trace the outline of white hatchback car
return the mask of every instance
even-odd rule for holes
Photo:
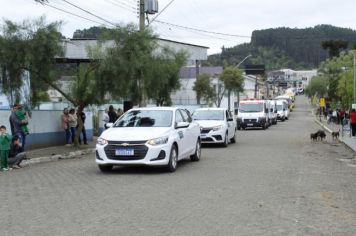
[[[201,131],[201,135],[200,135],[202,143],[220,143],[224,146],[227,147],[230,142],[235,143],[236,123],[233,118],[231,112],[224,108],[200,108],[195,110],[192,116],[194,121],[196,121],[200,126]]]
[[[137,165],[160,166],[166,166],[168,171],[172,172],[176,170],[178,161],[189,157],[193,161],[199,161],[201,154],[200,127],[196,122],[192,122],[189,112],[183,109],[166,107],[156,107],[154,108],[137,108],[129,110],[123,115],[113,124],[109,124],[110,128],[104,131],[98,139],[96,147],[96,162],[102,172],[110,171],[115,165]]]

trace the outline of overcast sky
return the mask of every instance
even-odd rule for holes
[[[285,0],[175,0],[156,20],[192,28],[219,33],[244,36],[245,37],[229,36],[200,32],[155,22],[150,25],[160,37],[173,40],[210,47],[208,54],[219,52],[222,46],[229,47],[249,41],[253,30],[280,27],[302,28],[314,26],[320,24],[331,24],[337,26],[356,29],[356,0],[299,0],[295,1]],[[101,24],[111,25],[72,6],[61,0],[49,0],[50,5],[90,19],[97,22],[88,21],[37,3],[33,0],[0,0],[0,14],[2,18],[20,22],[25,19],[34,18],[45,15],[48,21],[63,20],[62,33],[70,39],[76,29],[82,29]],[[137,6],[137,0],[66,0],[113,23],[138,23]],[[172,0],[159,0],[159,7],[161,11]]]

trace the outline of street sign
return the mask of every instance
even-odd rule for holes
[[[325,98],[320,98],[320,107],[325,107],[326,106],[325,102]]]

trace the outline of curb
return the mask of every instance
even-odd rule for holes
[[[21,164],[24,166],[28,166],[41,163],[56,161],[68,159],[72,159],[76,158],[81,157],[87,154],[95,153],[95,148],[89,148],[89,149],[73,151],[68,153],[69,154],[61,154],[49,156],[38,157],[27,160],[24,160]]]

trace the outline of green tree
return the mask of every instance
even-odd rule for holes
[[[313,78],[312,78],[308,86],[306,87],[305,92],[307,96],[311,98],[311,97],[315,96],[319,98],[324,97],[327,95],[328,89],[328,79],[322,76],[317,76]]]
[[[350,108],[353,102],[354,87],[353,82],[354,84],[353,77],[353,73],[352,71],[348,71],[344,73],[343,73],[340,78],[338,82],[337,90],[337,94],[340,98],[340,104],[342,108]]]
[[[211,85],[211,79],[209,75],[204,73],[201,74],[200,73],[197,79],[194,83],[193,89],[196,93],[197,99],[197,103],[200,104],[202,98],[203,99],[204,99],[207,104],[210,104],[215,97],[215,92],[212,86]]]
[[[348,46],[348,42],[344,40],[340,40],[341,39],[337,40],[330,40],[322,41],[321,46],[326,50],[328,50],[329,56],[330,58],[334,57],[338,57],[340,55],[340,51],[343,50],[347,49]]]

